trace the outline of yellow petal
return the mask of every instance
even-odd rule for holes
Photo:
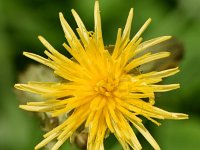
[[[133,8],[132,8],[129,13],[125,27],[122,35],[121,44],[124,43],[125,43],[129,41],[129,39],[131,28],[132,21],[133,17]]]
[[[95,26],[94,24],[95,33],[95,37],[97,44],[99,47],[99,51],[102,51],[104,48],[102,33],[101,24],[101,20],[99,6],[99,1],[95,1],[94,16],[94,22]]]
[[[159,38],[152,39],[148,41],[146,41],[140,44],[136,50],[135,53],[137,54],[147,49],[148,48],[160,43],[170,39],[172,37],[170,36],[163,36],[161,37],[157,37]]]
[[[128,64],[125,68],[125,69],[127,72],[134,68],[138,67],[138,66],[146,63],[152,61],[163,58],[167,57],[171,54],[168,52],[160,52],[158,53],[157,53],[149,55],[144,55],[144,57],[140,57],[136,59],[135,59]]]
[[[137,129],[146,139],[152,146],[155,150],[160,150],[160,148],[156,141],[154,139],[148,131],[143,125],[142,123],[134,122],[132,122],[133,124]]]
[[[141,35],[146,29],[151,22],[151,18],[149,18],[140,29],[132,39],[131,41],[137,41]]]

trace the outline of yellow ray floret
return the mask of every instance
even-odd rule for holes
[[[104,44],[102,35],[101,20],[99,6],[99,2],[96,0],[94,10],[94,32],[89,32],[80,18],[76,11],[72,9],[72,13],[78,26],[77,31],[79,36],[78,38],[68,23],[64,18],[62,13],[59,14],[61,24],[67,40],[68,44],[64,43],[63,45],[66,49],[74,58],[70,59],[61,54],[41,36],[37,37],[46,48],[45,53],[48,58],[44,58],[35,54],[24,52],[23,54],[28,57],[53,69],[55,74],[64,79],[64,82],[58,83],[28,82],[28,84],[16,84],[15,86],[17,89],[37,94],[43,97],[45,101],[37,102],[29,102],[25,105],[20,105],[19,108],[29,111],[44,112],[48,112],[53,116],[57,116],[68,113],[69,117],[58,126],[44,135],[44,140],[39,143],[34,149],[40,149],[53,140],[57,140],[56,144],[52,147],[52,150],[57,150],[68,138],[72,137],[80,126],[84,126],[88,130],[87,150],[104,150],[104,139],[107,133],[113,133],[125,150],[134,149],[138,150],[143,149],[130,125],[133,125],[146,139],[150,143],[154,149],[159,150],[160,147],[142,123],[142,119],[138,116],[143,116],[159,126],[161,124],[154,119],[187,119],[188,115],[180,113],[174,113],[166,111],[154,106],[155,102],[155,92],[165,92],[179,88],[179,84],[175,84],[161,85],[160,82],[167,77],[175,74],[179,71],[178,67],[162,71],[155,71],[144,73],[137,71],[140,66],[144,64],[155,60],[164,58],[169,56],[169,52],[149,53],[143,54],[146,49],[166,40],[170,39],[170,36],[164,36],[144,42],[142,40],[141,35],[150,23],[152,19],[148,19],[134,37],[130,39],[130,33],[133,16],[133,9],[130,10],[124,30],[120,28],[118,30],[116,42],[112,52],[108,51]]]

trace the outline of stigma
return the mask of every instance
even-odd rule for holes
[[[110,97],[114,96],[115,91],[116,91],[119,84],[119,80],[111,78],[106,78],[108,79],[101,80],[98,82],[97,82],[94,90],[99,94],[103,96]]]

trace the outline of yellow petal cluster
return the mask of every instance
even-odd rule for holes
[[[23,54],[28,57],[53,69],[55,74],[65,79],[65,82],[57,83],[30,82],[27,84],[16,84],[15,86],[17,89],[41,95],[45,100],[41,102],[29,102],[25,105],[20,105],[20,108],[29,111],[44,112],[48,112],[53,116],[57,116],[68,113],[71,114],[63,123],[44,135],[44,140],[37,145],[35,149],[41,148],[54,139],[58,140],[51,150],[56,150],[68,139],[69,139],[78,128],[83,125],[88,131],[87,150],[103,150],[104,146],[103,142],[106,134],[110,132],[114,134],[125,150],[134,149],[138,150],[142,148],[131,126],[134,126],[146,139],[152,146],[156,150],[160,149],[157,143],[144,126],[139,116],[143,116],[154,123],[160,125],[155,119],[185,119],[189,117],[185,114],[168,112],[154,106],[155,100],[155,92],[165,92],[179,88],[179,84],[159,85],[163,78],[173,75],[180,70],[176,68],[160,71],[155,71],[147,73],[141,73],[137,71],[140,66],[146,63],[169,56],[169,52],[149,53],[139,56],[146,49],[154,45],[164,41],[170,39],[170,36],[162,36],[142,43],[141,35],[150,23],[152,19],[148,19],[134,37],[130,39],[130,33],[133,15],[133,9],[130,10],[124,30],[119,27],[115,44],[112,54],[104,45],[102,34],[101,21],[98,1],[96,1],[94,11],[94,32],[89,32],[76,12],[72,9],[72,13],[78,26],[77,30],[78,38],[60,12],[59,16],[68,44],[64,43],[63,45],[66,49],[74,58],[70,59],[61,54],[42,37],[39,35],[39,39],[46,49],[44,53],[49,57],[47,59],[32,53],[24,52]]]

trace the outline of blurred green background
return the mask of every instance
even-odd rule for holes
[[[150,122],[146,122],[146,126],[158,142],[163,150],[199,150],[200,146],[200,101],[198,95],[200,91],[200,29],[200,0],[100,0],[100,7],[102,19],[103,35],[106,44],[114,44],[118,27],[124,27],[127,15],[131,7],[134,7],[135,16],[132,31],[132,36],[146,20],[150,16],[153,20],[153,22],[143,36],[145,40],[162,35],[171,35],[177,38],[184,46],[185,50],[183,59],[180,65],[182,71],[175,76],[167,80],[167,82],[177,82],[181,83],[181,88],[175,91],[161,94],[156,105],[162,108],[170,111],[186,113],[190,115],[190,119],[181,121],[167,120],[162,121],[162,124],[159,128]],[[93,12],[94,0],[18,0],[14,1],[8,0],[0,0],[0,85],[0,150],[31,150],[42,138],[42,132],[40,129],[40,122],[32,115],[18,108],[19,100],[15,95],[13,86],[17,81],[18,75],[26,68],[28,63],[34,62],[21,55],[24,50],[43,55],[44,48],[37,39],[37,35],[42,35],[56,48],[64,51],[62,44],[65,40],[58,17],[58,12],[62,11],[70,24],[75,30],[76,24],[72,17],[70,10],[73,8],[78,12],[89,30],[93,30]],[[115,144],[116,141],[109,138],[106,142],[106,146],[108,150],[119,150],[122,148],[117,144]],[[138,136],[145,150],[152,149],[149,145],[139,133]],[[60,149],[75,149],[75,147],[67,144]]]

